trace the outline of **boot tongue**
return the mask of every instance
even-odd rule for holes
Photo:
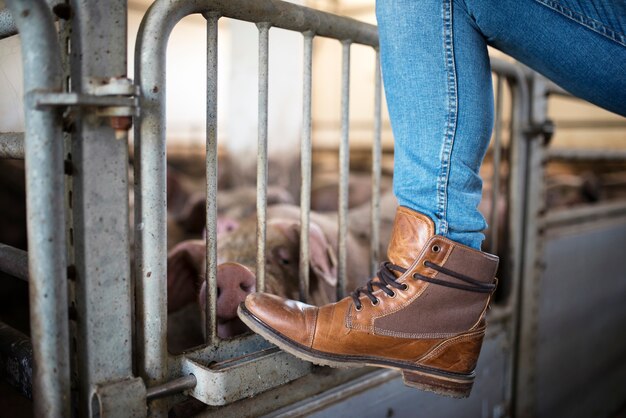
[[[429,217],[405,207],[400,206],[397,210],[390,242],[388,248],[388,258],[392,263],[404,268],[408,268],[415,260],[428,240],[434,235],[434,223]]]

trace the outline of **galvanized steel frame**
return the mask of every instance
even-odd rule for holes
[[[138,343],[141,375],[152,385],[192,370],[201,373],[205,368],[200,364],[212,360],[223,361],[235,355],[249,354],[254,358],[249,367],[231,368],[229,373],[234,377],[266,363],[266,370],[291,363],[276,380],[285,382],[308,372],[310,366],[272,348],[255,336],[249,336],[233,341],[218,341],[215,323],[216,278],[216,227],[217,117],[217,22],[220,17],[228,17],[256,23],[259,30],[259,156],[257,167],[257,289],[264,287],[267,162],[267,87],[268,32],[271,26],[301,32],[304,39],[304,61],[305,65],[302,144],[301,253],[301,295],[305,296],[308,289],[308,225],[311,161],[311,80],[312,40],[315,35],[338,39],[343,43],[342,146],[341,156],[343,177],[340,195],[340,242],[339,259],[340,283],[338,292],[342,295],[344,287],[347,227],[348,97],[349,48],[353,42],[377,47],[377,32],[374,26],[295,5],[273,0],[251,2],[237,1],[188,1],[172,2],[157,1],[150,9],[142,22],[136,52],[136,80],[140,84],[142,116],[136,127],[136,226]],[[169,357],[165,345],[165,276],[166,272],[165,209],[165,136],[164,123],[165,87],[165,51],[169,33],[179,20],[192,13],[202,13],[207,20],[207,274],[206,347],[184,356]],[[258,385],[250,392],[212,396],[197,388],[191,393],[207,402],[221,404],[262,390]],[[204,374],[228,386],[228,373],[217,374],[207,369]],[[376,129],[380,129],[380,93],[374,99],[378,117]],[[152,412],[161,414],[163,409],[153,404]],[[199,387],[205,387],[205,380],[197,375]],[[374,151],[380,154],[380,143]],[[374,135],[380,142],[380,132]],[[380,172],[380,165],[373,170]]]

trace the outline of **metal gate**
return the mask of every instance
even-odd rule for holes
[[[2,36],[13,35],[16,28],[22,37],[26,99],[26,132],[0,134],[0,158],[26,158],[29,254],[0,244],[0,270],[29,281],[34,372],[31,380],[36,416],[167,416],[168,409],[188,395],[210,406],[203,414],[259,415],[272,413],[293,416],[312,413],[376,387],[397,384],[397,372],[366,369],[330,370],[302,362],[252,334],[222,341],[216,333],[217,259],[217,24],[222,17],[252,22],[259,28],[259,55],[257,195],[257,289],[264,289],[266,217],[269,30],[274,27],[302,33],[304,46],[303,125],[301,140],[301,169],[300,296],[305,299],[309,289],[309,228],[311,177],[311,110],[313,39],[317,36],[335,39],[342,44],[342,60],[338,274],[337,297],[345,296],[348,218],[350,51],[353,44],[367,45],[376,51],[372,154],[372,271],[378,262],[381,165],[381,93],[376,26],[276,0],[156,0],[143,19],[136,48],[135,84],[126,77],[126,2],[122,0],[56,2],[6,0],[15,25],[0,12]],[[478,373],[491,394],[478,390],[463,408],[496,416],[528,413],[535,404],[525,389],[533,385],[532,364],[537,310],[530,295],[538,293],[534,272],[541,253],[539,231],[539,218],[545,139],[553,127],[545,117],[545,92],[559,90],[519,65],[494,59],[496,120],[491,149],[493,170],[488,251],[504,254],[500,277],[502,291],[488,315],[490,326],[484,350],[494,355],[481,358]],[[167,352],[166,263],[166,205],[165,58],[169,33],[182,18],[198,12],[207,20],[206,231],[207,290],[206,345],[177,356]],[[132,278],[128,218],[128,154],[126,131],[135,123],[135,220],[134,283]],[[451,415],[459,412],[448,400],[424,400],[432,408],[448,408]],[[501,191],[506,190],[506,212],[497,210]],[[504,241],[497,229],[503,215],[507,218]]]

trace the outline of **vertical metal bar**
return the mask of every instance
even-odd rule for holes
[[[503,83],[502,76],[497,76],[495,112],[494,128],[493,161],[492,188],[492,195],[490,219],[490,247],[489,251],[493,254],[497,253],[498,245],[498,202],[500,191],[500,186],[501,146],[503,100],[502,97]]]
[[[342,77],[341,100],[341,140],[339,150],[339,174],[340,178],[339,187],[338,240],[339,244],[338,259],[338,269],[337,298],[338,300],[344,297],[346,291],[347,259],[348,210],[349,174],[349,98],[350,76],[350,53],[351,41],[345,39],[342,43]]]
[[[206,126],[206,185],[207,189],[206,216],[207,239],[206,244],[206,298],[205,323],[206,343],[211,344],[217,343],[217,318],[216,314],[217,292],[217,176],[218,172],[217,143],[217,128],[218,48],[218,26],[219,14],[212,13],[206,15],[207,23],[207,103]]]
[[[132,292],[129,255],[128,146],[126,139],[117,139],[109,120],[97,116],[93,109],[86,108],[76,112],[75,130],[72,150],[74,170],[73,181],[74,254],[76,264],[75,299],[77,314],[77,359],[79,382],[79,416],[94,413],[92,399],[96,386],[106,382],[128,378],[133,373],[131,304],[134,300]],[[71,78],[73,91],[80,94],[92,94],[96,85],[109,82],[113,78],[127,75],[127,0],[112,0],[105,2],[94,2],[90,0],[72,0]],[[156,274],[147,280],[152,282],[166,280]],[[147,175],[159,177],[154,171]]]
[[[303,33],[304,46],[303,69],[303,120],[301,142],[301,189],[300,204],[301,210],[300,215],[301,223],[300,244],[299,267],[299,292],[301,301],[306,302],[309,294],[309,280],[310,260],[309,237],[311,194],[312,145],[311,138],[312,126],[311,122],[312,114],[312,60],[313,38],[314,34],[310,32]]]
[[[545,205],[544,192],[544,164],[547,148],[542,134],[536,134],[529,139],[525,199],[525,218],[524,245],[522,281],[520,285],[519,305],[517,359],[515,405],[515,416],[529,416],[536,415],[536,405],[537,399],[535,382],[537,350],[538,293],[540,289],[540,282],[543,260],[543,240],[541,228],[541,214]],[[535,126],[541,126],[547,118],[547,99],[546,80],[541,76],[535,73],[532,78],[532,103],[530,115],[530,123]]]
[[[377,48],[375,63],[375,81],[374,104],[374,137],[372,149],[372,188],[371,211],[371,231],[370,254],[370,277],[375,275],[380,258],[379,250],[380,234],[380,194],[381,172],[382,153],[381,136],[381,82],[380,53]]]
[[[263,291],[265,287],[265,261],[266,227],[267,189],[267,168],[268,164],[267,155],[268,129],[268,49],[270,23],[257,23],[259,32],[258,105],[258,138],[257,161],[257,226],[256,287],[258,291]]]
[[[70,416],[69,328],[67,302],[66,259],[63,181],[63,140],[60,114],[54,110],[40,110],[35,108],[33,95],[40,91],[62,91],[62,73],[58,40],[53,18],[47,5],[43,0],[26,2],[15,0],[6,0],[21,35],[24,75],[24,90],[26,95],[25,124],[25,151],[27,198],[27,217],[29,252],[29,289],[31,328],[34,358],[33,385],[35,416]]]

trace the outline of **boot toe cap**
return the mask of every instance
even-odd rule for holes
[[[246,309],[251,314],[267,328],[273,333],[293,341],[309,348],[311,347],[316,324],[318,308],[301,302],[287,299],[275,295],[264,293],[254,293],[247,296],[244,303]]]

